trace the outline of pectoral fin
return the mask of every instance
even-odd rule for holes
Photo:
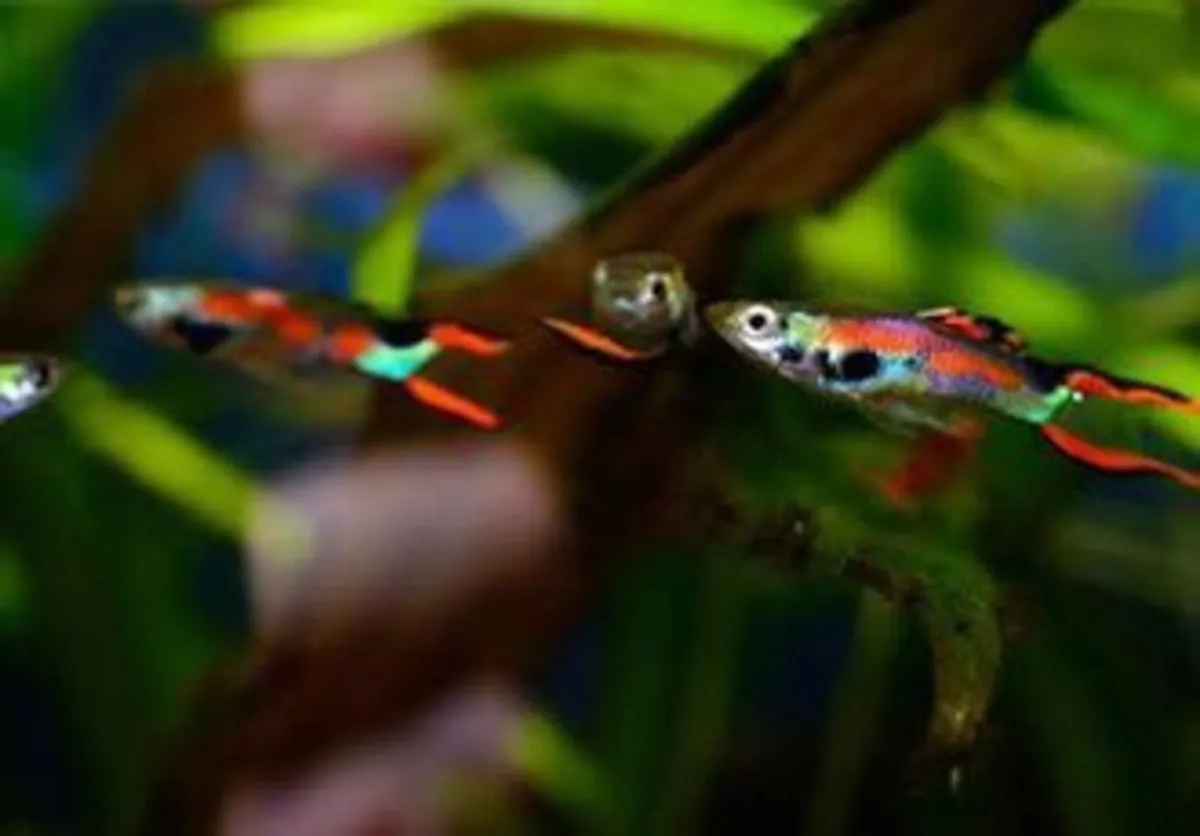
[[[919,405],[915,402],[896,396],[877,396],[856,399],[862,411],[871,421],[881,428],[894,434],[913,437],[921,431],[930,431],[950,436],[974,438],[982,434],[983,428],[979,423],[959,413],[936,409],[932,406]]]
[[[888,501],[898,506],[909,506],[916,500],[939,493],[953,483],[973,456],[975,448],[975,436],[930,432],[917,440],[903,464],[894,471],[877,480],[877,486]]]

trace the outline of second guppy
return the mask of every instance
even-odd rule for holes
[[[454,322],[384,318],[366,309],[320,297],[285,293],[271,288],[251,288],[219,283],[146,283],[123,286],[116,291],[117,312],[134,328],[153,340],[204,356],[219,356],[236,363],[254,351],[283,355],[285,362],[298,369],[346,369],[368,377],[400,383],[417,402],[485,429],[495,429],[501,422],[492,411],[426,378],[425,369],[444,350],[458,350],[482,357],[493,357],[507,350],[507,342]]]
[[[746,359],[789,380],[854,403],[882,423],[900,427],[923,427],[949,435],[972,435],[978,431],[969,408],[984,408],[1036,426],[1047,440],[1066,456],[1108,472],[1155,473],[1200,490],[1200,474],[1139,453],[1097,445],[1064,428],[1060,421],[1070,405],[1092,398],[1177,410],[1200,416],[1200,402],[1176,391],[1148,383],[1120,378],[1088,366],[1051,362],[1027,354],[1025,339],[1013,328],[998,320],[947,307],[910,314],[839,314],[814,312],[792,302],[744,301],[719,302],[705,309],[705,318],[716,333]]]

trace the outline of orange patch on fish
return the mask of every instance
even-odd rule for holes
[[[327,338],[327,348],[329,355],[334,362],[341,363],[349,363],[377,342],[377,338],[373,330],[362,324],[347,324],[337,327]]]
[[[293,312],[287,309],[283,309],[271,317],[269,323],[282,343],[292,348],[304,348],[318,341],[322,334],[322,325],[314,318]]]
[[[240,322],[249,322],[258,318],[258,310],[243,291],[211,291],[202,295],[198,304],[199,310],[206,315],[216,319]]]
[[[1019,371],[1004,363],[968,351],[938,350],[930,353],[927,361],[929,369],[936,373],[953,377],[976,377],[996,389],[1017,390],[1026,385],[1025,379]]]
[[[915,353],[929,347],[930,340],[919,335],[890,327],[886,327],[874,322],[858,320],[840,320],[828,324],[828,342],[847,350],[868,349],[883,353],[898,354]]]

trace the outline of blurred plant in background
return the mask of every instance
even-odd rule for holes
[[[752,493],[822,509],[823,532],[853,548],[867,532],[895,531],[896,553],[877,560],[936,591],[919,621],[829,578],[788,577],[731,555],[650,553],[630,570],[533,694],[541,705],[518,744],[519,762],[550,795],[633,833],[725,832],[752,816],[775,821],[758,832],[836,833],[889,820],[873,752],[910,745],[929,703],[927,629],[952,701],[938,710],[986,711],[1002,640],[991,607],[1016,584],[1038,613],[999,671],[994,758],[955,795],[939,791],[903,802],[913,831],[1181,833],[1200,818],[1200,658],[1200,520],[1195,499],[1163,483],[1091,476],[1059,461],[1017,431],[988,444],[983,493],[929,513],[914,547],[897,520],[853,495],[848,461],[894,454],[872,434],[763,381],[744,381],[727,435]],[[344,295],[400,311],[411,288],[499,262],[550,234],[647,156],[665,147],[749,75],[753,62],[676,54],[574,50],[450,78],[421,47],[420,32],[474,9],[641,25],[769,56],[835,3],[769,0],[678,5],[645,2],[515,3],[300,6],[285,3],[9,6],[0,9],[0,266],[11,273],[49,214],[72,194],[82,160],[126,93],[158,58],[207,57],[238,62],[255,80],[256,147],[225,149],[200,166],[174,206],[145,229],[135,260],[136,275],[219,277]],[[0,456],[12,489],[0,515],[0,670],[5,680],[2,832],[114,832],[134,814],[150,753],[178,714],[188,681],[249,629],[240,543],[246,511],[263,481],[296,464],[349,447],[362,402],[282,404],[251,384],[148,346],[98,310],[74,349],[81,366],[55,401],[4,428]],[[983,104],[953,114],[829,216],[782,220],[747,272],[745,287],[901,309],[954,303],[1002,317],[1026,331],[1040,350],[1200,394],[1200,22],[1186,2],[1083,0],[1047,31],[1021,69]],[[1157,415],[1140,441],[1182,462],[1200,463],[1200,425]],[[416,115],[388,110],[415,100]]]

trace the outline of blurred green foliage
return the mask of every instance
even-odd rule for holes
[[[528,773],[591,831],[647,834],[693,832],[705,821],[707,799],[746,726],[747,692],[759,688],[755,625],[784,613],[811,631],[853,617],[853,647],[832,697],[803,719],[823,741],[792,830],[834,836],[856,821],[859,789],[898,694],[937,685],[933,722],[952,725],[986,713],[998,681],[995,715],[1022,750],[938,812],[911,811],[915,829],[1016,833],[1011,801],[1034,780],[1060,832],[1083,835],[1186,831],[1200,788],[1194,625],[1200,603],[1195,500],[1168,487],[1140,485],[1110,494],[1016,427],[996,426],[972,491],[910,517],[890,510],[864,490],[861,475],[899,460],[900,446],[850,414],[753,375],[732,374],[720,443],[737,466],[740,493],[765,510],[793,504],[815,509],[820,555],[806,574],[779,573],[738,556],[649,550],[612,591],[603,610],[597,681],[588,724],[571,735],[545,715],[533,715],[514,752]],[[1195,20],[1181,3],[1084,0],[1047,31],[1022,69],[985,105],[953,114],[897,156],[851,200],[824,217],[785,220],[782,254],[768,255],[744,288],[903,308],[955,303],[1019,323],[1038,349],[1200,394],[1200,349],[1185,310],[1200,282],[1195,266],[1164,289],[1100,290],[1023,263],[996,243],[997,225],[1051,203],[1064,213],[1102,202],[1119,218],[1148,165],[1170,162],[1194,168],[1200,131],[1200,74]],[[72,759],[82,765],[89,832],[119,832],[136,810],[148,755],[181,706],[186,682],[234,638],[198,605],[188,583],[218,546],[235,544],[254,479],[189,429],[214,399],[230,395],[199,370],[182,366],[163,384],[128,393],[81,369],[50,404],[5,428],[0,458],[12,489],[0,509],[0,646],[15,659],[32,650],[62,706]],[[598,191],[671,142],[738,85],[754,67],[675,57],[582,52],[513,65],[468,81],[469,102],[514,145]],[[364,5],[358,13],[271,2],[227,18],[213,30],[214,47],[233,59],[281,51],[340,51],[446,19],[443,4]],[[38,14],[32,4],[1,8],[0,137],[14,160],[24,152],[56,62],[90,12],[68,3],[69,12]],[[598,1],[571,5],[571,16],[643,24],[770,51],[788,41],[828,5],[747,0],[685,5]],[[474,159],[466,149],[398,195],[395,210],[359,257],[355,293],[379,307],[400,308],[408,294],[421,206]],[[856,553],[922,589],[921,603],[906,612],[830,578]],[[1022,643],[1002,655],[997,607],[1010,583],[1036,599],[1041,617]],[[34,230],[0,188],[0,263],[10,264],[28,248]],[[1187,451],[1200,450],[1198,423],[1155,416],[1155,425]],[[936,673],[904,660],[916,653],[904,632],[915,627],[928,637]],[[477,4],[514,12],[529,4]]]

